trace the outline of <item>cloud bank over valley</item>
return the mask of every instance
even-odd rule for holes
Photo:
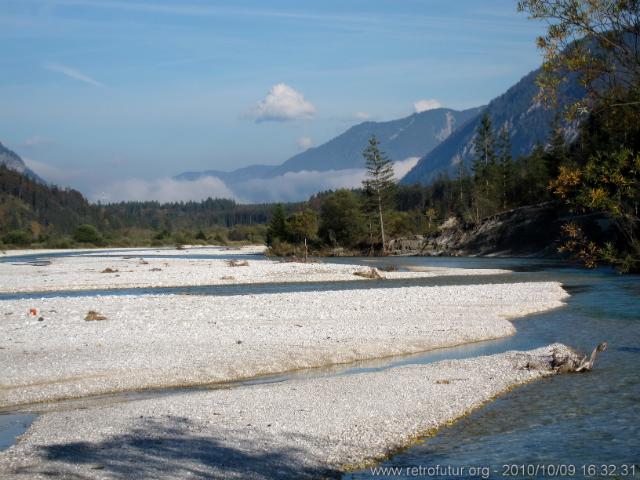
[[[206,176],[193,180],[179,180],[171,178],[141,179],[129,179],[112,182],[91,192],[89,196],[91,200],[106,203],[125,201],[146,201],[153,200],[161,202],[199,201],[208,198],[226,198],[233,199],[241,203],[253,203],[287,201],[302,201],[321,191],[359,187],[366,175],[364,167],[338,170],[289,172],[269,178],[256,178],[228,185],[216,176]],[[417,164],[418,156],[394,163],[394,172],[398,180]]]

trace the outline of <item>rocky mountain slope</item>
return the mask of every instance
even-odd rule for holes
[[[448,137],[459,127],[478,115],[482,108],[474,108],[462,111],[441,108],[414,114],[398,120],[386,122],[365,122],[351,128],[344,133],[319,147],[310,149],[291,158],[272,172],[278,174],[290,171],[313,170],[321,171],[363,167],[362,152],[371,136],[375,135],[381,143],[380,147],[392,161],[400,161],[412,157],[424,155]]]
[[[41,183],[47,183],[34,172],[28,168],[20,156],[0,143],[0,165],[5,165],[8,169],[16,171],[25,175]]]
[[[381,141],[381,148],[394,161],[404,160],[411,157],[421,157],[447,138],[459,127],[477,116],[482,108],[476,108],[460,111],[444,108],[420,112],[398,120],[383,122],[367,121],[349,128],[346,132],[317,147],[313,147],[292,157],[279,166],[252,165],[230,172],[212,170],[200,172],[185,172],[174,177],[180,180],[195,180],[207,176],[216,176],[232,187],[237,183],[253,179],[272,178],[289,172],[342,170],[363,168],[362,152],[366,146],[369,138],[374,135]]]
[[[550,126],[558,112],[567,104],[583,96],[584,92],[575,80],[566,83],[562,87],[559,97],[558,109],[547,109],[535,98],[539,90],[535,81],[539,69],[528,74],[506,92],[490,102],[484,111],[488,114],[496,130],[507,127],[509,132],[514,158],[531,152],[536,143],[546,143],[550,134]],[[428,184],[443,172],[455,174],[460,160],[469,167],[473,159],[473,139],[481,118],[480,114],[453,133],[430,152],[426,154],[402,180],[405,185],[415,183]],[[576,132],[570,126],[566,126],[565,131],[567,137],[570,141]]]

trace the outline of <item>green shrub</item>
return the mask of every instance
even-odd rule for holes
[[[73,241],[70,237],[64,236],[62,237],[51,237],[45,242],[45,246],[49,248],[66,249],[73,248],[74,244],[73,245]]]
[[[347,248],[353,248],[367,240],[367,227],[366,220],[362,213],[362,204],[358,196],[353,192],[345,189],[341,189],[327,195],[324,200],[321,206],[319,235],[326,245],[339,246]]]
[[[117,247],[127,248],[128,247],[136,246],[140,245],[140,242],[135,242],[130,239],[131,238],[126,237],[123,237],[116,239],[109,242],[109,245]]]
[[[77,242],[84,243],[101,243],[102,239],[101,235],[93,225],[85,224],[79,226],[74,233],[73,237]]]
[[[9,232],[3,237],[3,242],[6,244],[18,246],[27,246],[31,245],[32,241],[32,236],[28,232],[17,230]]]
[[[157,240],[159,241],[171,238],[171,231],[170,233],[167,229],[163,229],[163,230],[157,233],[153,238],[153,240]]]
[[[228,237],[230,241],[239,242],[264,243],[267,229],[267,225],[237,225],[228,231]]]
[[[267,255],[270,256],[285,257],[296,256],[302,252],[297,251],[295,246],[287,242],[281,241],[276,239],[272,241],[272,242],[267,251]]]
[[[226,245],[227,243],[226,239],[219,233],[216,233],[213,238],[213,241],[217,244],[222,245]]]
[[[187,236],[182,233],[175,233],[173,236],[173,244],[176,245],[184,245],[190,243],[187,237]]]

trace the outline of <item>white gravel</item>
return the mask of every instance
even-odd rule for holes
[[[525,353],[513,352],[485,357],[395,368],[381,372],[306,380],[179,395],[96,408],[47,414],[39,418],[19,443],[0,455],[0,477],[26,479],[51,477],[104,479],[145,478],[163,479],[186,478],[293,479],[337,476],[341,470],[374,462],[477,407],[513,386],[551,374],[546,368],[531,370],[527,365],[550,355],[551,346]]]
[[[228,246],[195,246],[185,245],[180,249],[168,247],[156,248],[144,248],[124,249],[125,253],[130,250],[135,255],[152,255],[175,256],[179,257],[186,255],[255,255],[264,254],[268,248],[264,245]],[[87,255],[100,255],[119,256],[123,254],[121,250],[111,252],[97,250]]]
[[[157,295],[151,296],[82,296],[0,301],[0,407],[145,388],[203,384],[421,351],[508,336],[516,332],[508,319],[562,306],[568,296],[558,282],[388,288],[226,296]],[[0,478],[46,478],[57,475],[67,478],[298,478],[338,475],[344,469],[373,462],[478,406],[510,387],[550,374],[549,370],[524,368],[549,352],[548,348],[528,353],[512,353],[418,366],[407,366],[374,373],[284,381],[284,383],[187,393],[77,410],[42,414],[17,445],[0,454]],[[169,254],[152,250],[54,259],[49,266],[0,264],[0,292],[271,282],[356,280],[357,265],[283,263],[251,257],[258,247],[233,250],[206,248],[170,252],[173,258],[140,260],[141,256]],[[438,268],[423,272],[383,272],[387,278],[504,273],[500,270],[467,270]],[[229,256],[249,260],[249,267],[230,267],[225,263]],[[84,321],[90,309],[106,317],[100,321]],[[215,255],[214,259],[185,259],[184,254]],[[118,272],[101,273],[106,267]]]
[[[169,247],[147,248],[138,247],[132,248],[106,247],[96,248],[47,249],[13,249],[0,251],[0,258],[27,255],[62,254],[75,254],[82,253],[82,255],[106,255],[115,256],[132,254],[145,255],[154,254],[182,256],[186,254],[190,254],[207,255],[225,253],[230,254],[263,254],[266,250],[266,246],[262,245],[230,246],[193,246],[187,245],[180,249]]]
[[[182,250],[135,250],[110,254],[104,259],[105,252],[71,257],[49,258],[51,265],[34,265],[27,263],[0,263],[0,293],[37,292],[64,290],[82,290],[120,288],[245,284],[255,283],[363,280],[355,272],[369,269],[358,265],[323,263],[296,263],[271,260],[255,255],[265,248],[253,246],[233,249],[222,247],[200,247]],[[421,272],[380,272],[386,279],[419,278],[454,275],[485,275],[510,273],[506,270],[490,269],[461,269],[433,267]],[[248,266],[231,267],[226,262],[231,258],[249,262]],[[183,255],[208,255],[221,257],[210,259],[186,259]],[[144,255],[164,255],[172,258],[158,258],[148,257],[143,260]],[[109,268],[112,273],[104,273]]]
[[[558,282],[378,289],[227,296],[190,296],[184,295],[79,297],[0,301],[0,406],[156,386],[194,384],[228,380],[284,371],[422,351],[507,336],[515,331],[508,318],[560,307],[567,295]],[[102,321],[84,321],[89,309],[108,317]],[[37,316],[29,316],[29,308],[38,308]]]

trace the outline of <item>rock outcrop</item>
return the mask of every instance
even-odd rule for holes
[[[438,232],[426,237],[417,236],[393,240],[389,243],[394,254],[412,254],[438,256],[517,256],[550,257],[557,256],[561,240],[561,226],[571,221],[579,223],[591,238],[597,239],[612,228],[611,221],[600,214],[576,216],[556,203],[550,202],[518,208],[488,217],[477,223],[466,223],[454,218],[448,219],[440,228]]]

